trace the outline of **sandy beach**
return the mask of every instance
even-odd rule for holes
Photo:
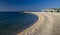
[[[46,12],[33,12],[30,14],[34,14],[38,16],[39,18],[39,20],[33,25],[27,29],[17,35],[60,35],[60,13],[56,13]]]

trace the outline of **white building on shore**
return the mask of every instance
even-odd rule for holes
[[[50,8],[48,9],[41,10],[44,12],[60,12],[60,8]]]

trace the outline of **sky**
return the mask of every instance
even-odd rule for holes
[[[0,0],[0,11],[41,11],[42,9],[49,8],[60,8],[60,0]]]

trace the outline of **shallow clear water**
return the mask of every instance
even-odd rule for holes
[[[36,15],[32,14],[19,14],[19,12],[0,12],[0,34],[1,34],[5,33],[5,35],[8,31],[9,33],[14,32],[18,30],[22,30],[26,28],[27,28],[35,23],[38,19],[38,17]]]

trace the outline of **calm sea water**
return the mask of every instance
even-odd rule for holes
[[[21,14],[18,12],[0,12],[0,35],[4,35],[5,34],[14,32],[18,30],[22,30],[26,28],[27,26],[27,28],[35,23],[38,19],[38,17],[36,15],[32,14]]]

